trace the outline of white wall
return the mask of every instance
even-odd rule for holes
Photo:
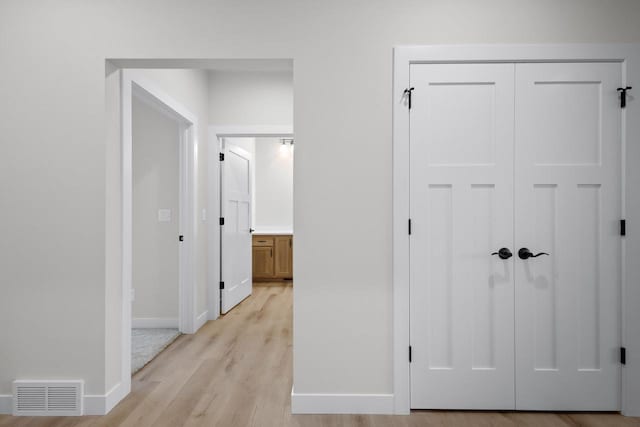
[[[254,205],[255,215],[254,228],[258,231],[293,231],[293,152],[288,142],[283,150],[280,138],[256,138],[254,166],[255,185],[254,190],[255,201]]]
[[[224,71],[209,71],[210,112],[209,121],[210,125],[293,125],[293,76],[291,71],[248,71],[226,70]]]
[[[179,319],[178,285],[179,280],[178,273],[179,198],[179,161],[180,127],[178,122],[153,108],[146,103],[135,98],[132,104],[133,180],[133,274],[132,287],[135,292],[135,299],[132,305],[132,318],[143,318]],[[168,210],[170,215],[167,221],[160,221],[158,217],[159,209]]]
[[[114,147],[106,144],[104,58],[174,57],[191,58],[294,58],[295,118],[295,247],[294,380],[296,393],[388,393],[392,392],[391,247],[391,184],[392,46],[400,44],[476,43],[640,42],[640,1],[557,0],[426,0],[329,2],[197,1],[188,6],[169,1],[109,2],[5,0],[0,7],[0,94],[0,127],[3,131],[0,147],[0,205],[2,211],[0,258],[0,324],[13,326],[0,329],[0,393],[8,393],[13,377],[49,376],[86,378],[88,392],[102,393],[110,387],[103,377],[112,355],[105,355],[105,328],[108,336],[113,323],[105,324],[105,296],[115,284],[114,246],[104,233],[118,225],[104,197],[116,195],[117,164],[112,162]],[[640,281],[640,235],[630,231],[627,238],[630,279]],[[640,144],[628,145],[629,182],[639,182]],[[640,222],[640,197],[636,191],[627,200],[629,224]],[[640,334],[637,330],[635,344],[629,348],[628,371],[640,366]],[[637,103],[630,102],[627,112],[637,118]],[[629,396],[640,409],[640,392]],[[224,123],[221,110],[210,123]]]

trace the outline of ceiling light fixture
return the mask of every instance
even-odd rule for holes
[[[294,140],[289,138],[282,138],[281,141],[280,152],[283,156],[290,152],[294,152],[293,151]],[[289,145],[289,150],[287,150],[287,145]]]

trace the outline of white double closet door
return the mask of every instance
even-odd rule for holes
[[[617,88],[622,84],[620,63],[496,63],[492,64],[411,64],[411,85],[414,89],[410,116],[410,208],[412,223],[410,242],[410,282],[411,408],[554,410],[620,410],[620,321],[621,117]],[[524,248],[543,255],[522,259],[517,252]],[[504,260],[497,253],[503,247],[513,254]]]

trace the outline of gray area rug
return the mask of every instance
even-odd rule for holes
[[[132,331],[132,350],[131,369],[132,375],[141,369],[177,338],[181,334],[177,329],[135,328]]]

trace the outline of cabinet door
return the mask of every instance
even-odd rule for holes
[[[292,236],[277,236],[275,239],[275,250],[276,254],[275,263],[275,276],[281,278],[292,278]]]
[[[253,246],[253,278],[272,278],[274,274],[274,248],[270,246]]]

